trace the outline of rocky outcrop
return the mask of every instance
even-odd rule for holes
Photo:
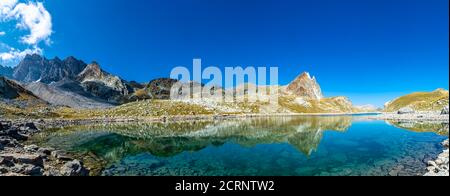
[[[396,112],[399,114],[413,114],[415,113],[414,109],[413,109],[409,107],[405,107],[403,108],[402,108]]]
[[[85,168],[83,167],[83,163],[78,160],[74,160],[66,163],[61,167],[60,174],[63,176],[85,176],[89,175],[89,171]]]
[[[287,86],[286,91],[300,97],[302,97],[314,100],[319,100],[323,98],[322,92],[320,87],[315,78],[315,77],[311,78],[310,74],[306,72],[299,76]]]
[[[448,115],[449,113],[449,105],[448,105],[444,107],[441,112],[441,115]]]
[[[149,84],[145,87],[146,91],[150,94],[152,98],[157,99],[170,99],[170,94],[172,86],[178,82],[178,80],[167,78],[159,78],[161,79],[156,79],[149,82]]]
[[[93,62],[86,67],[76,78],[77,81],[80,82],[85,91],[88,92],[94,96],[111,102],[118,103],[122,102],[127,96],[133,92],[133,90],[127,83],[127,82],[118,77],[106,72],[100,68],[99,63]]]
[[[34,123],[24,123],[0,122],[0,176],[85,176],[89,174],[89,170],[84,167],[82,162],[78,161],[61,151],[59,151],[49,148],[41,148],[35,145],[24,146],[22,142],[27,140],[32,135],[40,131],[35,125]]]
[[[449,141],[448,139],[442,143],[442,145],[447,149],[442,153],[441,153],[435,161],[429,161],[428,164],[429,167],[427,168],[429,172],[424,175],[427,176],[449,176]]]
[[[73,79],[86,67],[85,63],[73,57],[69,57],[64,60],[61,60],[57,57],[53,59],[49,60],[39,55],[36,54],[32,55],[27,55],[14,69],[13,78],[19,81],[28,83],[37,81],[45,83],[49,83],[59,81],[66,78]]]

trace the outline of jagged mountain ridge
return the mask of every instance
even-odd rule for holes
[[[319,100],[323,98],[324,98],[320,85],[317,82],[315,77],[311,77],[309,73],[305,72],[300,75],[293,81],[287,86],[286,91],[293,94],[294,95],[314,100]]]
[[[37,54],[27,55],[14,69],[12,77],[16,80],[27,83],[37,81],[48,84],[52,82],[56,82],[65,79],[74,79],[80,72],[84,70],[87,65],[84,62],[73,57],[69,57],[63,60],[62,60],[57,57],[53,59],[49,60]]]
[[[111,105],[127,103],[139,100],[152,99],[159,99],[166,100],[170,98],[170,91],[173,85],[179,81],[168,78],[162,78],[153,80],[146,84],[140,84],[136,82],[128,82],[103,70],[97,62],[93,62],[88,65],[72,56],[62,61],[57,58],[48,60],[38,55],[28,55],[14,70],[13,77],[17,77],[20,81],[24,82],[24,86],[43,99],[55,105],[62,105],[77,108],[99,108],[110,107]],[[327,112],[337,113],[342,112],[351,112],[355,110],[349,98],[343,97],[325,98],[322,93],[322,90],[315,77],[311,77],[309,73],[304,72],[286,86],[267,86],[266,88],[276,89],[280,91],[280,99],[282,103],[275,107],[273,104],[254,107],[267,113],[274,112],[312,113]],[[201,101],[195,99],[192,103],[208,108],[220,107],[220,110],[227,111],[240,111],[239,106],[232,106],[238,108],[231,110],[226,109],[227,105],[224,106],[213,102],[221,101],[220,99]],[[237,92],[247,92],[244,85],[236,89]],[[221,88],[222,93],[231,90]],[[182,88],[188,87],[189,83],[185,83]],[[45,68],[37,70],[41,66]],[[187,96],[183,98],[188,98],[191,96]],[[236,92],[235,96],[239,96]]]
[[[57,57],[53,59],[49,60],[37,54],[32,55],[27,55],[14,69],[11,77],[23,83],[24,87],[38,95],[46,101],[55,105],[63,105],[78,108],[99,108],[109,107],[113,104],[119,104],[125,102],[129,93],[135,90],[128,85],[127,81],[121,79],[101,69],[98,63],[94,62],[89,65],[78,59],[71,57],[61,60]]]

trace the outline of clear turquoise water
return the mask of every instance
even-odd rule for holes
[[[86,126],[72,127],[55,130],[49,130],[35,139],[46,145],[63,149],[84,157],[86,164],[101,165],[102,169],[99,175],[139,176],[144,175],[207,176],[271,176],[358,175],[419,175],[425,173],[427,161],[435,158],[443,149],[440,143],[448,137],[448,124],[408,123],[408,129],[400,128],[402,124],[397,122],[395,126],[382,121],[359,120],[359,117],[313,117],[265,118],[240,121],[192,122]]]

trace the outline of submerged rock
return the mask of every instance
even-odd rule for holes
[[[59,176],[63,175],[68,176],[84,176],[89,174],[89,172],[80,161],[75,160],[63,151],[60,151],[49,148],[41,148],[36,145],[29,145],[25,146],[20,143],[27,140],[32,135],[40,131],[33,123],[0,122],[0,176],[41,176],[45,175],[50,176]]]
[[[436,160],[428,162],[428,173],[427,173],[423,176],[449,176],[449,152],[448,145],[449,141],[448,139],[442,143],[443,146],[447,148],[447,149],[443,151],[444,152],[440,154]]]

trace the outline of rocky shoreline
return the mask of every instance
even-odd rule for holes
[[[403,120],[422,121],[449,122],[449,114],[444,114],[437,112],[418,112],[416,113],[401,114],[395,113],[383,113],[378,115],[370,116],[366,117],[369,119],[376,120],[400,120],[405,121]]]
[[[429,167],[427,168],[428,172],[423,176],[449,176],[449,141],[447,138],[442,144],[446,149],[441,153],[435,161],[429,161],[428,164]]]
[[[82,162],[73,158],[66,152],[50,148],[42,148],[35,145],[23,145],[32,135],[40,132],[40,130],[33,122],[22,123],[6,121],[4,122],[0,122],[0,176],[89,176],[89,170],[83,166]]]

